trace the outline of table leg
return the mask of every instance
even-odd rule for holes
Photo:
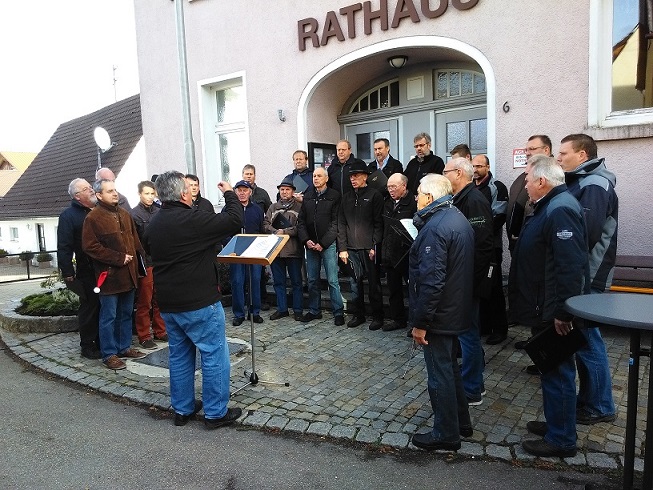
[[[653,396],[653,379],[651,366],[651,362],[653,359],[649,358],[649,383],[647,399],[647,418],[645,442],[644,468],[642,489],[653,488],[653,436],[650,431],[653,430],[653,404],[650,397]]]
[[[635,443],[637,412],[638,388],[639,367],[640,359],[640,349],[641,331],[634,329],[630,329],[630,353],[628,381],[627,410],[627,417],[625,443],[624,462],[623,489],[628,490],[633,488]]]

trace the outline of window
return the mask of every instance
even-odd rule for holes
[[[372,110],[399,106],[399,84],[398,80],[391,80],[368,91],[356,100],[349,111],[350,114]]]
[[[590,105],[588,117],[590,126],[620,126],[653,122],[653,30],[653,0],[593,0],[591,4],[590,19],[590,88],[589,95]]]
[[[452,97],[468,96],[482,94],[486,92],[485,78],[482,74],[470,71],[454,70],[437,70],[435,78],[435,89],[436,99],[444,99]]]
[[[246,142],[245,128],[246,112],[246,103],[244,89],[242,85],[216,90],[216,100],[217,116],[216,133],[221,175],[222,180],[231,181],[231,174],[240,175],[240,168],[231,169],[236,162],[242,162],[242,150]]]
[[[13,241],[18,241],[19,238],[18,229],[17,227],[10,227],[10,240]]]

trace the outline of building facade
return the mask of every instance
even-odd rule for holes
[[[391,154],[406,164],[413,155],[413,137],[422,131],[432,135],[434,152],[444,158],[455,144],[468,143],[474,154],[488,153],[494,175],[508,185],[521,173],[519,154],[531,134],[549,134],[556,153],[560,139],[570,133],[585,132],[597,139],[600,154],[617,177],[617,190],[621,201],[619,254],[653,254],[647,236],[653,233],[653,220],[642,219],[641,204],[653,199],[653,177],[644,169],[651,154],[653,133],[651,29],[651,1],[630,0],[530,1],[505,3],[497,0],[375,0],[356,3],[334,0],[268,2],[264,1],[184,0],[183,9],[192,139],[203,194],[217,204],[220,196],[215,184],[223,178],[235,183],[247,162],[257,166],[257,183],[271,191],[291,169],[294,149],[312,150],[310,156],[320,162],[331,150],[318,144],[335,144],[340,137],[350,139],[354,155],[371,162],[373,139],[386,136],[391,141]],[[143,126],[149,175],[172,168],[187,171],[182,96],[176,25],[180,10],[179,1],[139,0],[135,6]]]

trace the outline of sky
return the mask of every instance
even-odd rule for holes
[[[133,0],[0,0],[3,39],[0,49],[0,151],[18,151],[39,152],[60,124],[89,113],[139,92]],[[115,73],[116,80],[114,97],[113,66],[117,67]]]

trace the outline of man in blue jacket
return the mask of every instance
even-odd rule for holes
[[[410,322],[414,341],[423,347],[427,371],[428,391],[434,415],[433,429],[429,433],[415,434],[412,439],[413,445],[426,450],[458,450],[461,446],[460,437],[470,437],[473,433],[466,396],[456,356],[457,348],[457,336],[469,328],[473,288],[474,233],[466,217],[453,206],[453,191],[450,182],[442,175],[431,174],[422,178],[418,190],[417,213],[413,221],[419,232],[409,252],[409,286]]]
[[[218,243],[228,236],[236,233],[242,228],[243,210],[228,182],[220,182],[217,187],[224,193],[225,205],[221,214],[193,208],[191,191],[182,173],[174,171],[162,173],[156,180],[156,189],[163,204],[161,210],[152,219],[144,234],[144,245],[151,255],[158,303],[167,328],[169,340],[170,389],[171,405],[175,412],[174,425],[183,426],[204,407],[206,429],[214,429],[233,423],[242,413],[241,408],[228,408],[230,368],[229,353],[225,330],[225,316],[220,300],[215,250]],[[202,401],[195,400],[195,366],[196,348],[201,352],[202,378]]]
[[[509,287],[511,313],[514,319],[522,325],[538,329],[553,328],[560,337],[571,332],[573,316],[565,310],[564,303],[569,298],[588,291],[588,277],[587,240],[583,211],[577,200],[567,191],[563,171],[553,158],[535,154],[529,161],[526,171],[526,187],[530,199],[534,204],[534,213],[526,219],[515,246],[511,265]],[[527,423],[528,431],[543,438],[538,440],[524,440],[522,446],[528,453],[541,457],[572,457],[576,455],[576,391],[574,358],[572,354],[552,371],[540,374],[545,422],[531,421]]]

